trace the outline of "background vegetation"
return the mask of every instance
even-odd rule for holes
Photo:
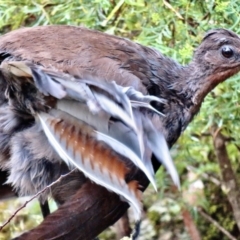
[[[239,74],[214,90],[205,100],[200,113],[189,126],[181,138],[172,150],[182,181],[182,193],[176,191],[162,169],[157,174],[159,193],[155,195],[150,187],[144,195],[144,202],[146,213],[142,226],[142,239],[195,239],[200,235],[200,239],[209,240],[216,239],[240,239],[239,235],[240,221],[236,215],[239,204],[238,181],[240,171],[239,152],[240,147],[239,126],[240,110],[238,98],[240,93]],[[129,38],[142,44],[154,47],[183,64],[187,64],[191,58],[194,49],[200,42],[206,31],[213,28],[227,28],[239,33],[240,5],[238,0],[225,1],[221,0],[208,0],[204,1],[194,0],[94,0],[0,0],[0,33],[2,34],[21,27],[54,24],[80,25],[105,32]],[[9,239],[18,233],[38,224],[41,220],[38,208],[34,205],[23,210],[1,234],[0,239]],[[227,149],[226,169],[233,170],[227,179],[226,176],[218,149],[214,143],[219,136],[224,141],[221,150]],[[17,206],[19,202],[0,203],[0,222],[6,220]],[[114,239],[114,231],[109,231],[102,234],[101,239]],[[229,181],[233,181],[234,185],[229,186]]]

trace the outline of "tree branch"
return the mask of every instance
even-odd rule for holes
[[[184,223],[186,228],[187,228],[189,235],[190,236],[192,240],[201,240],[201,237],[199,232],[190,213],[188,209],[186,209],[186,208],[182,210],[182,214]]]
[[[99,185],[95,184],[88,179],[87,180],[78,191],[54,212],[48,216],[46,218],[40,225],[16,238],[18,240],[62,240],[66,239],[79,240],[88,240],[93,239],[108,227],[114,224],[127,210],[129,206],[128,203],[121,201],[118,195],[105,189]],[[149,182],[145,175],[140,171],[133,170],[132,174],[131,176],[139,182],[143,188],[142,190],[145,190],[149,183]],[[156,171],[159,168],[160,164],[154,157],[153,159],[153,164]]]
[[[235,219],[239,229],[240,231],[240,198],[239,185],[238,183],[229,158],[226,147],[226,140],[227,138],[223,135],[221,134],[221,130],[220,130],[213,126],[212,131],[213,141],[216,155],[218,160],[219,166],[220,167],[223,184],[227,190],[227,196],[230,203],[232,207],[234,216]]]
[[[25,203],[16,210],[5,223],[1,226],[0,227],[0,231],[7,225],[9,224],[11,220],[15,217],[17,213],[25,207],[26,207],[28,203],[29,203],[36,198],[56,184],[60,182],[61,182],[62,179],[69,175],[74,171],[75,171],[75,169],[73,170],[68,173],[64,175],[62,175],[55,181],[50,184],[30,198],[29,200],[25,201]]]
[[[89,181],[87,181],[77,192],[71,199],[64,204],[56,211],[50,215],[36,228],[16,238],[19,240],[47,240],[49,239],[54,240],[58,239],[89,240],[94,238],[109,226],[113,224],[126,212],[128,205],[126,202],[122,202],[116,194],[110,192],[104,188]]]

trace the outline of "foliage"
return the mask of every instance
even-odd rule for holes
[[[39,213],[39,206],[34,203],[36,202],[32,202],[29,207],[23,210],[13,219],[13,223],[6,226],[0,233],[0,239],[9,239],[20,234],[22,232],[32,228],[32,227],[37,225],[42,221],[42,217]],[[8,201],[0,203],[0,212],[1,210],[0,221],[1,223],[5,222],[15,211],[18,208],[24,203],[25,199],[20,199],[22,200],[14,201],[8,200]],[[31,211],[31,215],[29,215],[29,211]]]
[[[0,0],[0,34],[25,26],[31,26],[55,24],[82,25],[105,32],[129,38],[142,44],[154,47],[183,64],[187,64],[191,58],[193,50],[200,42],[205,32],[209,29],[222,27],[227,28],[239,33],[240,6],[237,0],[209,0],[205,1],[191,0],[180,0],[176,1],[170,0],[87,0]],[[209,129],[214,124],[221,128],[224,134],[232,139],[227,146],[233,168],[236,173],[240,172],[239,165],[239,148],[240,144],[239,127],[240,110],[238,100],[240,91],[239,76],[237,75],[220,86],[207,96],[200,112],[174,147],[173,154],[182,178],[183,190],[188,188],[191,183],[187,180],[186,168],[190,166],[194,167],[197,178],[204,182],[206,199],[195,204],[201,206],[225,228],[236,237],[239,232],[235,230],[236,226],[232,216],[231,210],[227,211],[221,209],[230,208],[225,193],[220,186],[214,186],[207,176],[212,176],[217,179],[221,179]],[[170,183],[161,169],[158,174],[158,178],[161,200],[165,196],[178,199],[176,206],[185,206],[180,195],[169,189]],[[219,239],[220,233],[214,226],[209,227],[209,223],[198,215],[194,217],[201,226],[200,231],[205,240],[212,239]],[[145,195],[146,206],[152,206],[157,200],[152,197],[151,188]],[[170,219],[172,223],[180,221],[175,215],[171,215]],[[160,228],[159,221],[153,213],[153,222]],[[188,208],[193,210],[193,205]],[[221,234],[221,239],[226,239]],[[213,200],[217,196],[218,201]]]

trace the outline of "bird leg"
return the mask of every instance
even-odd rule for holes
[[[43,203],[40,202],[40,206],[43,218],[45,219],[50,213],[50,210],[48,200],[47,200]]]

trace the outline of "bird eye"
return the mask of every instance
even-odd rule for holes
[[[234,54],[234,53],[233,49],[229,46],[223,46],[222,49],[222,55],[226,58],[231,58]]]

